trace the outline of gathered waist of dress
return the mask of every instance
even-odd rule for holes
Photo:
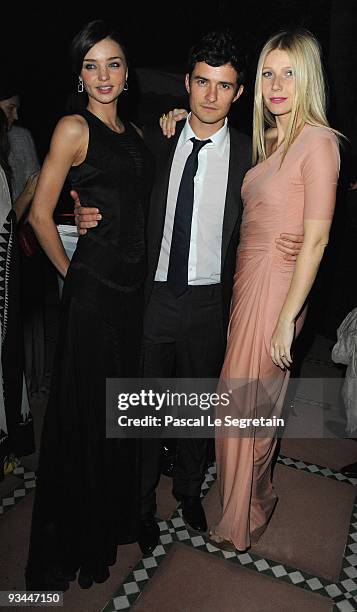
[[[242,226],[240,236],[238,247],[238,252],[247,251],[260,251],[270,252],[276,250],[276,240],[283,234],[290,234],[303,235],[303,228],[297,224],[292,225],[292,224],[281,223],[280,225],[275,224],[275,227],[269,227],[263,230],[262,227]]]
[[[238,246],[238,252],[247,251],[262,251],[269,252],[275,245],[275,241],[276,235],[272,236],[271,234],[264,236],[260,233],[257,235],[241,236]]]

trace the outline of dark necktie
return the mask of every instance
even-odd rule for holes
[[[193,149],[186,161],[181,180],[178,192],[172,237],[167,278],[167,282],[174,295],[178,297],[184,293],[188,287],[188,262],[190,246],[192,217],[194,196],[194,180],[198,167],[198,155],[200,150],[207,144],[211,142],[211,140],[202,141],[192,137]]]

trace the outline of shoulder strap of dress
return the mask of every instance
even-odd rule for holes
[[[126,127],[129,125],[142,139],[143,137],[143,130],[141,129],[132,122],[131,121],[129,122],[124,122]]]

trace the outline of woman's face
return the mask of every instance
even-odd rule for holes
[[[4,100],[0,101],[0,107],[6,115],[8,124],[8,130],[10,130],[14,122],[14,121],[18,120],[18,111],[20,104],[19,97],[16,95]]]
[[[262,70],[262,92],[264,104],[271,113],[276,116],[280,116],[287,115],[291,112],[295,96],[295,89],[296,85],[294,73],[288,53],[286,51],[275,49],[266,55]]]
[[[125,56],[119,44],[109,38],[105,38],[93,46],[87,53],[83,61],[82,69],[80,75],[83,81],[84,87],[89,97],[99,102],[106,104],[112,102],[119,96],[123,89],[127,78],[127,66]]]

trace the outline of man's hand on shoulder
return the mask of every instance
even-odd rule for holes
[[[82,207],[77,191],[71,190],[70,194],[74,202],[74,212],[77,229],[79,235],[85,235],[88,229],[92,228],[97,226],[102,217],[98,209],[93,207]]]

